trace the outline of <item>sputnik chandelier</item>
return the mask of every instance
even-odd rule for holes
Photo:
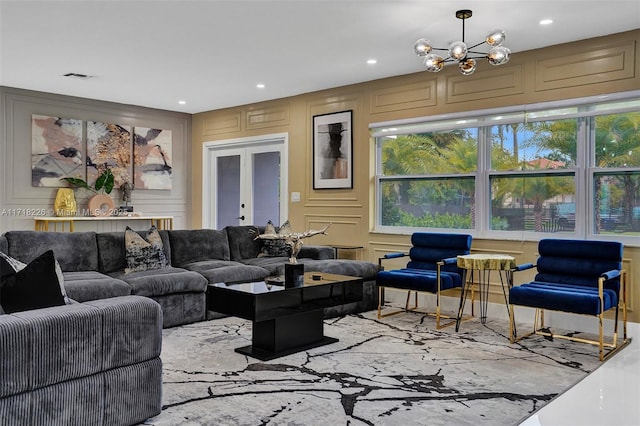
[[[490,64],[496,66],[506,64],[509,60],[510,54],[510,50],[502,45],[506,37],[505,32],[499,28],[491,31],[486,35],[485,40],[472,46],[468,47],[465,42],[465,20],[472,16],[472,11],[467,9],[456,11],[456,17],[462,20],[462,41],[456,41],[450,44],[449,48],[434,48],[429,40],[422,38],[416,41],[414,45],[414,50],[416,54],[422,58],[427,71],[432,72],[438,72],[442,70],[446,62],[458,62],[459,71],[464,75],[470,75],[475,72],[477,65],[476,59],[486,58]],[[491,47],[487,53],[472,50],[485,43]],[[447,51],[449,56],[446,58],[431,51]]]

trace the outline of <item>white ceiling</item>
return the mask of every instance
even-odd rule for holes
[[[424,67],[413,52],[413,44],[419,37],[427,37],[439,48],[462,37],[462,22],[454,17],[457,9],[473,9],[473,16],[465,23],[465,39],[469,45],[481,41],[488,30],[501,27],[507,34],[506,45],[513,53],[571,41],[640,28],[640,1],[526,0],[446,0],[441,1],[393,0],[174,0],[164,1],[70,0],[62,1],[0,0],[0,85],[191,113],[269,100],[349,84],[420,71]],[[86,80],[64,77],[69,71],[94,76]],[[545,27],[537,23],[544,18],[553,18],[554,24]],[[369,58],[377,59],[376,65],[366,65]],[[265,83],[265,89],[256,89],[256,83]]]

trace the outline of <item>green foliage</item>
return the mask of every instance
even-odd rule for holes
[[[101,174],[98,177],[93,188],[88,185],[86,181],[80,178],[72,177],[66,177],[59,179],[67,182],[71,186],[77,188],[81,188],[89,190],[97,193],[102,190],[107,194],[110,194],[112,191],[114,186],[115,180],[114,176],[112,172],[109,168],[105,168]]]
[[[100,176],[96,179],[95,186],[95,190],[99,192],[102,188],[106,194],[110,194],[113,189],[114,185],[114,176],[110,169],[106,168]]]
[[[88,184],[83,179],[70,177],[66,177],[59,179],[65,181],[70,185],[73,187],[87,189],[93,191],[94,189],[88,186]]]
[[[463,215],[446,213],[442,214],[437,213],[433,214],[428,213],[420,217],[415,216],[405,212],[400,212],[400,226],[404,226],[424,228],[462,229],[471,229],[471,215]]]

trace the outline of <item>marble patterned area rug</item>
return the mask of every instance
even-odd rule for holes
[[[338,338],[339,342],[265,362],[236,353],[233,349],[251,343],[251,322],[229,317],[163,330],[163,408],[162,413],[144,423],[150,425],[449,425],[514,425],[575,384],[600,365],[595,346],[534,336],[515,344],[508,343],[508,322],[489,319],[483,326],[477,318],[462,323],[458,333],[451,326],[436,331],[433,318],[411,313],[405,313],[378,320],[374,311],[325,321],[325,335]]]

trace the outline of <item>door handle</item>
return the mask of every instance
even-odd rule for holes
[[[243,220],[245,220],[245,216],[243,214],[242,216],[235,218],[238,219],[245,221]]]

